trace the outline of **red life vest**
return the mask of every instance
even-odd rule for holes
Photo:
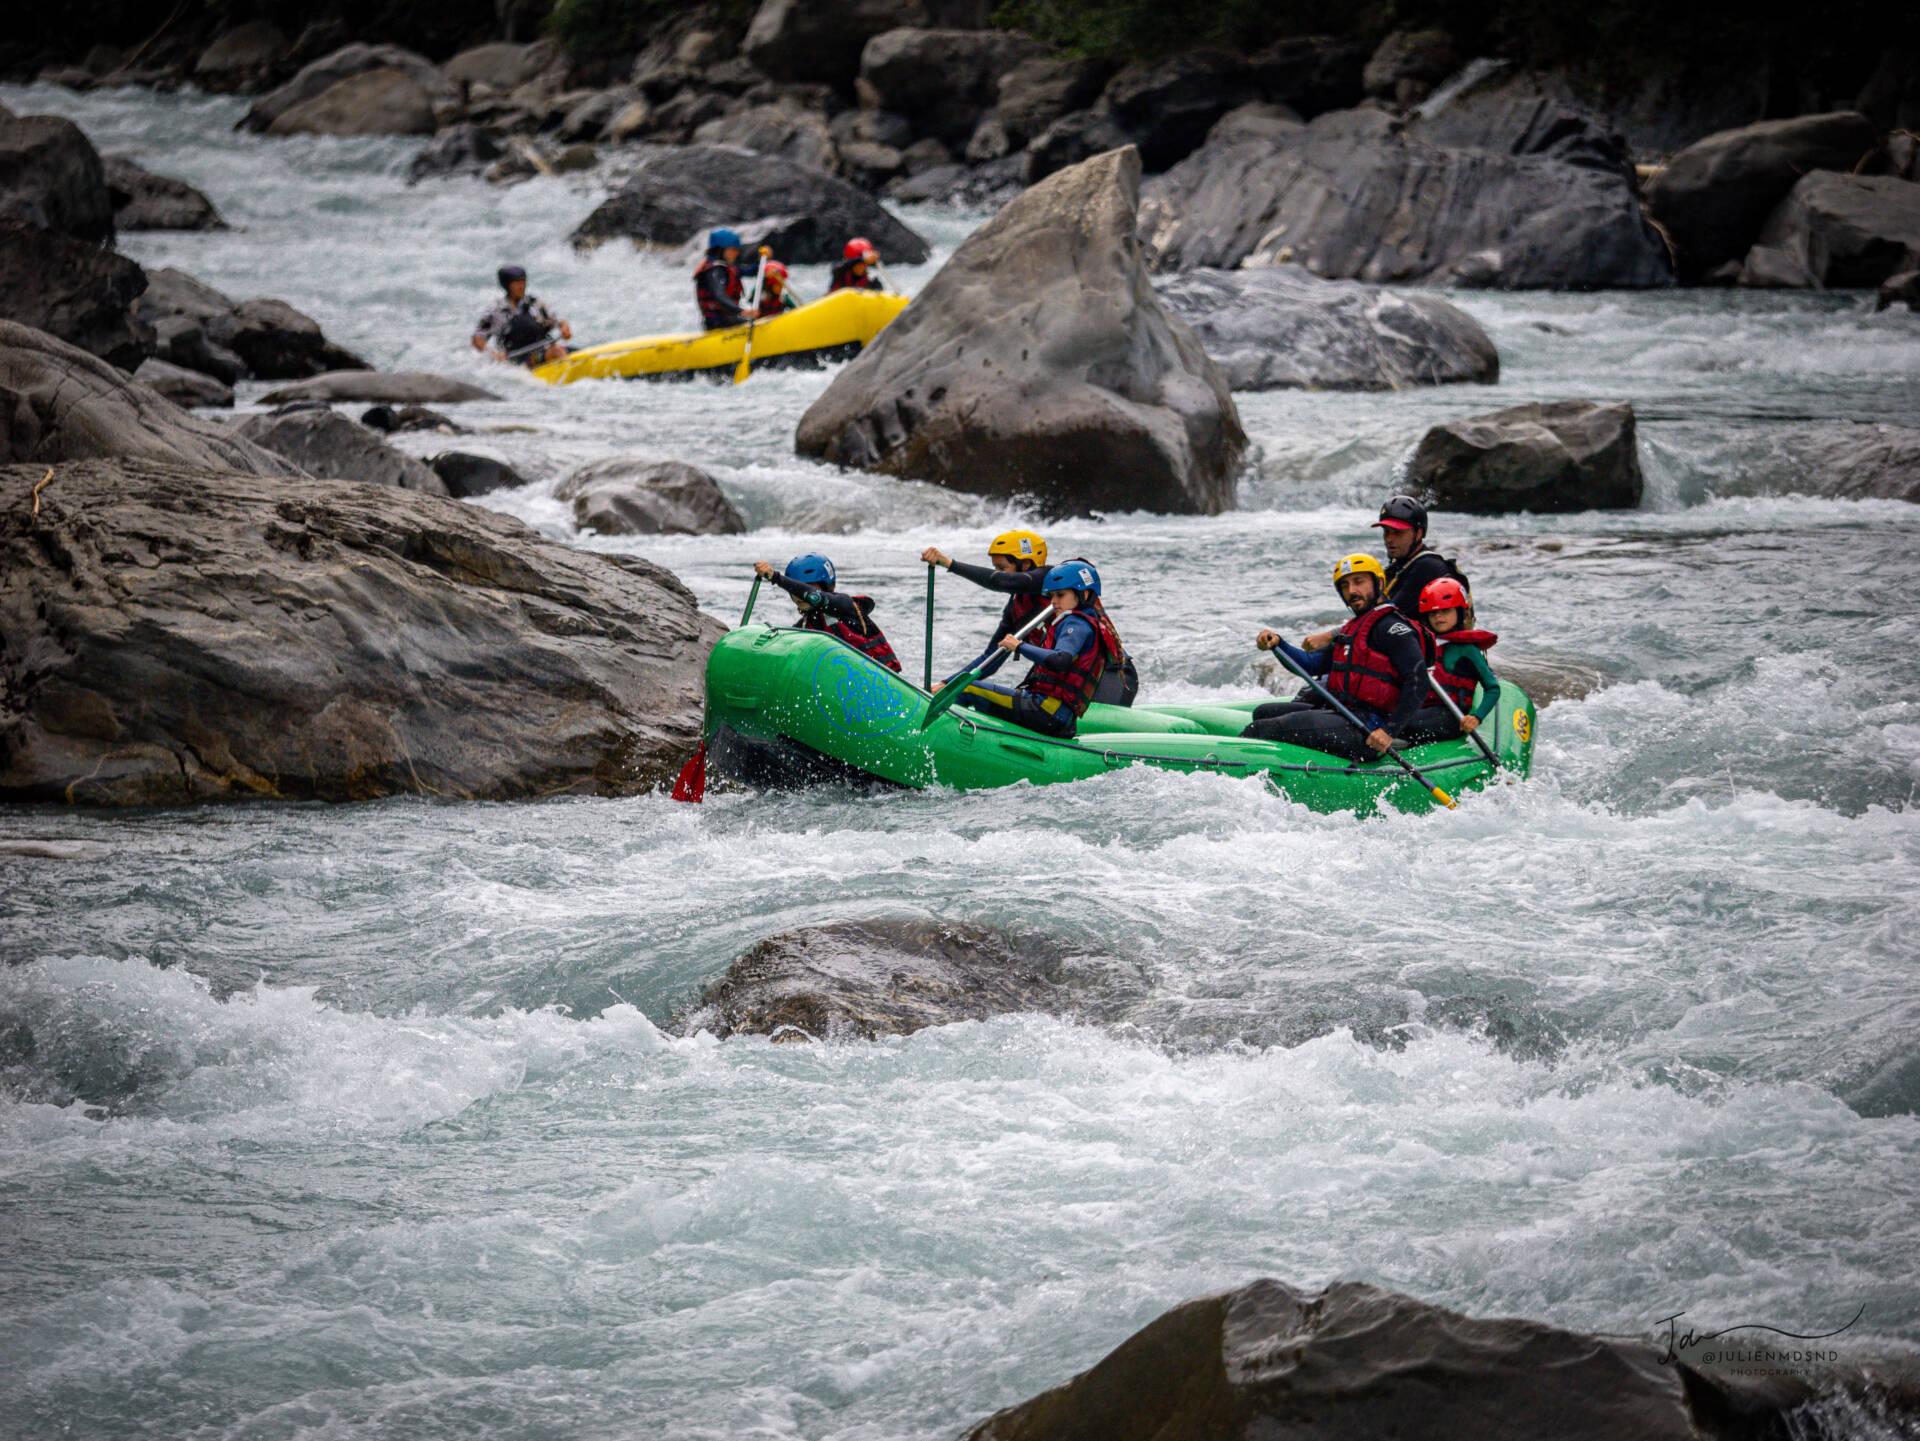
[[[1017,593],[1010,595],[1003,610],[1001,623],[1009,633],[1015,632],[1049,604],[1041,594],[1035,593]]]
[[[1325,684],[1329,691],[1385,715],[1397,706],[1401,692],[1400,680],[1387,657],[1373,646],[1370,633],[1381,620],[1390,617],[1405,619],[1395,608],[1383,602],[1345,624],[1332,641],[1331,665]],[[1421,641],[1424,663],[1431,665],[1435,652],[1434,640],[1424,626],[1413,621],[1412,628]]]
[[[1044,698],[1055,699],[1069,706],[1076,718],[1083,716],[1109,663],[1118,664],[1123,655],[1117,635],[1103,613],[1092,610],[1075,610],[1067,615],[1079,615],[1093,626],[1094,639],[1065,671],[1054,671],[1035,665],[1019,688]],[[1040,646],[1045,649],[1054,649],[1056,632],[1067,616],[1062,616],[1046,627]]]
[[[829,620],[824,611],[811,610],[800,623],[801,628],[821,630],[838,638],[856,650],[897,673],[901,671],[902,667],[889,642],[870,616],[874,601],[868,596],[853,596],[852,600],[861,608],[867,629],[864,633],[837,619]]]
[[[1497,642],[1497,635],[1487,630],[1455,630],[1437,638],[1439,663],[1431,668],[1432,679],[1453,701],[1456,707],[1464,713],[1472,706],[1477,680],[1471,673],[1464,676],[1454,674],[1446,665],[1449,647],[1456,645],[1477,647],[1482,650],[1490,648]]]
[[[710,256],[703,260],[694,272],[696,297],[703,321],[708,329],[735,323],[744,317],[738,314],[728,314],[723,308],[705,279],[707,272],[716,268],[725,272],[724,290],[728,299],[738,303],[742,297],[742,283],[739,268],[719,258]]]

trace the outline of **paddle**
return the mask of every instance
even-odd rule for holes
[[[747,603],[739,624],[743,627],[749,622],[761,584],[761,577],[756,574],[752,585]]]
[[[934,607],[936,567],[930,562],[927,566],[927,585],[926,596],[924,689],[932,692]]]
[[[918,728],[923,731],[939,716],[952,706],[966,686],[997,668],[1008,653],[997,642],[967,667],[947,681],[931,699],[926,712]],[[1012,635],[1019,641],[1045,621],[1056,617],[1051,606],[1044,608]]]
[[[1372,730],[1317,680],[1306,672],[1289,657],[1284,650],[1276,647],[1273,653],[1287,669],[1303,681],[1327,704],[1363,736],[1369,735]],[[1456,807],[1456,802],[1443,790],[1435,785],[1421,772],[1390,746],[1386,753],[1411,777],[1425,788],[1438,801],[1450,810]]]
[[[742,358],[733,374],[733,384],[743,384],[750,374],[750,362],[755,325],[757,321],[766,266],[771,254],[770,249],[764,246],[760,248],[760,261],[753,288],[750,304],[748,331]]]
[[[1491,767],[1497,772],[1501,767],[1497,758],[1476,729],[1470,732],[1465,731],[1465,716],[1446,691],[1434,681],[1431,670],[1427,669],[1423,673],[1431,690],[1462,725],[1463,731],[1477,747]]]
[[[555,343],[557,339],[556,333],[550,330],[544,337],[528,345],[504,352],[505,358],[510,361],[517,361],[522,357],[536,351],[543,351]]]

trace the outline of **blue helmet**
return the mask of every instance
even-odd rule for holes
[[[708,247],[710,251],[718,251],[727,247],[742,248],[742,241],[737,232],[725,227],[711,230],[708,239]]]
[[[1074,560],[1053,566],[1047,572],[1041,588],[1043,595],[1068,590],[1089,592],[1097,596],[1101,589],[1098,573],[1092,565],[1084,561]]]
[[[810,553],[793,558],[784,569],[786,577],[802,584],[827,588],[833,587],[836,581],[836,571],[830,559],[817,553]]]

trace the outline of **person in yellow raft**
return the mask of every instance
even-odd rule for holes
[[[1042,593],[1048,567],[1048,544],[1042,536],[1029,530],[1010,530],[995,537],[988,547],[990,569],[957,561],[935,546],[926,548],[920,556],[924,563],[943,567],[963,580],[1008,596],[988,645],[997,646],[1047,606]],[[1103,669],[1094,699],[1103,704],[1131,706],[1139,690],[1138,670],[1123,648],[1121,659]],[[1108,619],[1103,602],[1096,588],[1087,607]]]

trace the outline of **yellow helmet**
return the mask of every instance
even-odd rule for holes
[[[1011,530],[995,537],[988,547],[988,555],[1005,555],[1014,560],[1031,560],[1039,567],[1046,567],[1048,551],[1046,541],[1039,534],[1025,530]]]
[[[1384,588],[1386,579],[1385,570],[1377,559],[1368,554],[1356,553],[1344,557],[1337,561],[1333,570],[1333,578],[1336,584],[1340,579],[1359,573],[1371,573]]]

